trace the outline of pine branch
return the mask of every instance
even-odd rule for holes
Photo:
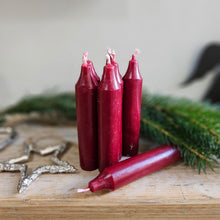
[[[217,108],[207,104],[202,104],[199,102],[193,102],[189,100],[172,98],[171,97],[150,95],[150,96],[144,98],[142,103],[143,109],[147,109],[148,112],[153,111],[154,115],[150,118],[154,117],[156,121],[159,120],[163,125],[167,121],[161,121],[161,117],[160,114],[163,113],[166,115],[166,118],[170,117],[170,119],[180,133],[186,133],[187,137],[190,137],[191,142],[195,144],[200,146],[201,150],[210,151],[209,153],[215,155],[219,158],[220,156],[220,138],[220,130],[216,130],[216,126],[220,120],[220,113]],[[210,123],[210,119],[212,119],[212,123]],[[206,117],[200,117],[204,115]]]
[[[217,153],[210,150],[209,146],[204,147],[206,148],[201,148],[200,144],[191,137],[197,135],[189,135],[181,128],[181,124],[176,123],[172,115],[167,115],[167,112],[162,111],[158,106],[151,106],[151,108],[145,104],[146,99],[143,100],[142,111],[141,128],[142,134],[146,137],[156,141],[161,144],[173,144],[178,146],[183,158],[185,163],[190,165],[194,167],[196,161],[198,168],[202,167],[205,172],[205,164],[212,168],[211,161],[217,162],[216,157]],[[188,130],[190,127],[188,124]],[[219,148],[218,151],[219,153]],[[200,168],[199,171],[200,173]]]
[[[45,116],[51,117],[51,120],[58,119],[59,117],[63,117],[67,119],[68,120],[76,121],[76,110],[75,95],[71,93],[62,93],[57,95],[51,94],[43,95],[31,96],[23,98],[23,99],[14,105],[6,109],[0,113],[0,117],[9,114],[9,115],[18,113],[22,114],[37,113],[41,114],[43,116],[47,115]]]
[[[149,120],[145,118],[141,118],[141,131],[144,135],[145,138],[149,138],[152,140],[156,140],[158,143],[163,144],[172,144],[177,146],[180,151],[183,158],[185,164],[191,165],[193,168],[197,162],[198,170],[199,174],[202,166],[203,171],[206,172],[205,168],[207,164],[212,170],[213,168],[211,161],[217,162],[215,158],[210,155],[206,155],[195,149],[195,145],[191,145],[193,144],[186,141],[184,141],[183,134],[179,137],[178,134],[169,132],[166,128],[163,127],[163,125],[157,123],[157,122]]]

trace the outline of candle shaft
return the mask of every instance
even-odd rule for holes
[[[129,65],[126,73],[123,78],[124,83],[123,86],[123,130],[122,128],[123,134],[122,132],[123,138],[123,155],[128,156],[133,156],[137,154],[138,152],[139,139],[140,121],[141,105],[142,83],[142,78],[140,74],[139,69],[138,63],[133,54],[133,58],[129,61]]]
[[[75,86],[76,104],[77,122],[78,140],[80,160],[80,165],[83,170],[89,171],[94,170],[98,168],[98,135],[97,112],[97,90],[98,84],[92,73],[92,67],[86,63],[83,63],[81,69],[81,73],[78,81]]]
[[[120,158],[122,149],[122,106],[122,88],[116,79],[114,66],[108,63],[104,68],[103,76],[98,88],[98,123],[99,157],[99,170],[102,171],[105,167],[110,166],[118,162]]]
[[[115,73],[116,79],[118,82],[120,86],[122,91],[121,92],[121,100],[123,100],[123,81],[121,75],[119,71],[119,67],[118,63],[117,63],[113,60],[111,60],[111,62],[115,69]],[[122,130],[119,132],[120,136],[121,134],[120,140],[123,140],[122,139]],[[120,141],[119,146],[120,144],[119,148],[122,149],[122,142],[123,141]],[[120,125],[119,125],[121,128],[122,129],[122,121],[122,120],[119,121]],[[118,158],[121,158],[122,154],[122,150],[120,152],[120,157]],[[122,107],[121,105],[121,110],[123,105],[121,102]],[[122,111],[123,111],[122,109],[121,113],[122,115]]]

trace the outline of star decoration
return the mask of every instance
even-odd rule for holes
[[[11,172],[20,171],[21,174],[19,182],[17,188],[18,192],[21,193],[34,181],[42,174],[45,173],[55,174],[56,173],[74,173],[77,171],[75,167],[71,165],[66,161],[63,161],[58,158],[60,157],[69,146],[71,144],[68,142],[64,142],[60,144],[56,145],[50,145],[46,147],[43,149],[39,149],[36,147],[36,143],[35,143],[30,140],[29,140],[24,143],[25,149],[24,154],[17,158],[14,158],[4,162],[0,163],[0,172],[6,171],[7,172]],[[19,163],[28,161],[30,157],[31,153],[36,153],[42,156],[47,155],[53,153],[50,159],[56,165],[48,165],[40,166],[36,169],[29,175],[27,173],[28,166],[24,164],[17,164]]]

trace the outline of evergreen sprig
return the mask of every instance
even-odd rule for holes
[[[218,163],[217,159],[220,158],[220,112],[218,107],[207,103],[191,101],[191,100],[180,98],[175,98],[167,96],[147,94],[142,99],[141,128],[142,137],[151,139],[161,144],[172,144],[178,146],[185,163],[190,165],[193,167],[197,166],[199,173],[202,169],[206,173],[206,166],[212,167],[213,162]],[[46,115],[51,117],[51,120],[59,122],[60,118],[64,118],[70,121],[76,121],[76,113],[75,96],[71,93],[62,93],[64,94],[50,95],[43,95],[27,97],[23,99],[18,103],[2,112],[1,117],[7,114],[24,113],[26,114],[34,112],[38,113],[42,116]]]
[[[143,98],[142,103],[141,131],[144,136],[155,140],[159,143],[164,144],[164,143],[177,145],[182,155],[184,162],[194,167],[196,164],[199,172],[202,168],[205,171],[207,164],[211,169],[213,161],[217,163],[217,158],[220,158],[220,153],[219,138],[220,130],[216,129],[220,120],[220,113],[217,107],[212,106],[206,103],[195,102],[185,99],[175,98],[157,95],[148,95]]]
[[[3,119],[4,115],[9,114],[14,114],[18,113],[25,114],[34,113],[38,113],[42,116],[47,116],[51,117],[51,120],[56,120],[58,125],[60,119],[65,119],[69,120],[76,121],[76,110],[75,95],[71,93],[63,93],[59,94],[47,94],[31,96],[24,97],[24,98],[14,105],[6,109],[0,113],[0,117]]]

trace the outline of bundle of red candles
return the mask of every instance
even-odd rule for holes
[[[171,146],[163,146],[143,154],[137,155],[138,151],[139,134],[140,126],[141,99],[142,87],[142,78],[139,71],[139,66],[136,57],[138,50],[136,50],[129,62],[128,68],[123,78],[121,77],[118,64],[115,60],[115,53],[108,49],[108,53],[101,80],[95,70],[92,61],[88,60],[88,53],[83,53],[83,63],[81,67],[81,73],[78,81],[75,87],[77,118],[78,139],[80,160],[80,165],[83,170],[90,171],[99,168],[101,174],[94,180],[90,182],[89,187],[82,191],[90,190],[95,191],[103,189],[115,189],[136,179],[170,164],[180,159],[179,151]],[[122,155],[127,156],[135,156],[119,163]],[[158,163],[158,158],[163,162]]]
[[[138,150],[138,146],[140,123],[141,97],[142,85],[142,78],[139,71],[138,63],[136,59],[137,51],[133,54],[128,66],[125,76],[122,78],[119,71],[119,66],[115,59],[115,53],[108,49],[108,53],[101,81],[94,68],[92,61],[87,59],[88,53],[83,53],[83,63],[81,67],[81,73],[75,89],[76,99],[78,138],[80,157],[80,164],[82,169],[89,171],[99,168],[100,172],[106,167],[110,166],[116,163],[120,160],[122,153],[126,156],[133,156],[137,154]]]

